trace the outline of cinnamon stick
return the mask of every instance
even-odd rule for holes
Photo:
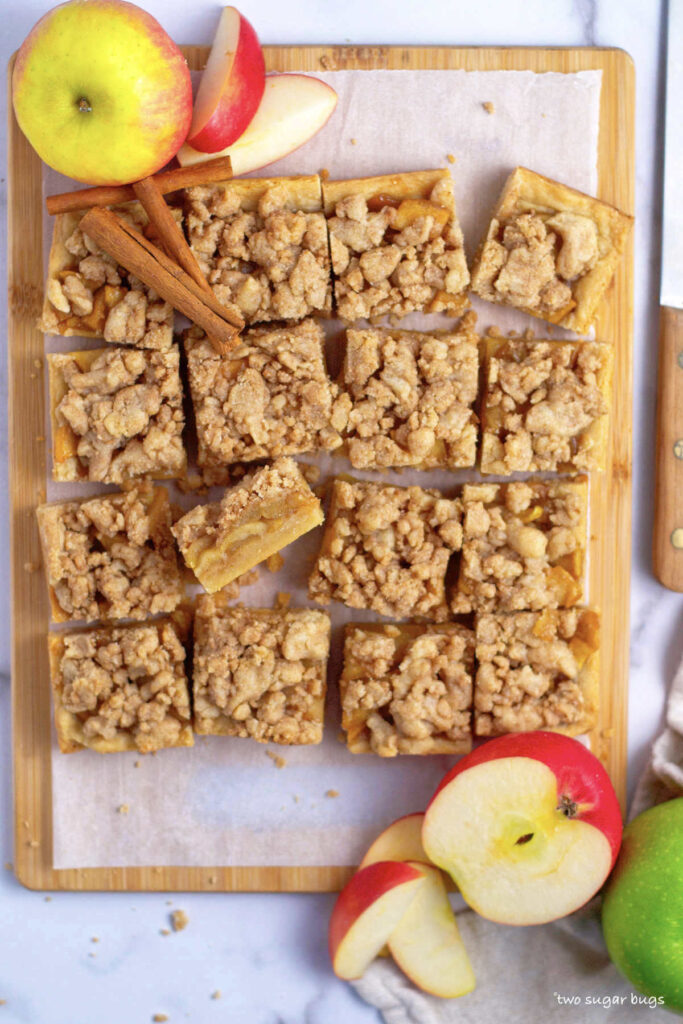
[[[132,184],[121,186],[100,186],[77,190],[46,197],[47,214],[54,215],[95,207],[115,205],[136,199]],[[227,156],[215,158],[202,163],[161,172],[153,176],[162,194],[168,194],[179,189],[226,180],[232,177],[231,159]]]
[[[184,270],[204,291],[211,292],[211,288],[204,276],[198,263],[183,234],[182,230],[174,218],[154,177],[149,176],[133,184],[133,191],[146,212],[167,255]]]
[[[210,290],[205,291],[180,267],[148,239],[108,209],[91,208],[80,222],[81,229],[119,263],[155,291],[166,301],[203,329],[218,352],[225,355],[236,345],[238,336],[244,325],[238,313],[221,305]]]

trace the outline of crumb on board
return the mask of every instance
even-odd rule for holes
[[[31,561],[29,561],[24,563],[24,571],[30,574],[37,572],[40,567],[40,563]]]
[[[265,753],[273,762],[278,769],[282,769],[286,766],[287,762],[285,758],[275,752],[270,750],[266,750]]]
[[[34,368],[39,370],[43,368],[43,362],[40,358],[36,358],[33,360],[33,364]]]
[[[330,798],[335,798],[339,796],[339,791],[335,789],[328,789],[325,793],[325,797]]]
[[[450,153],[447,154],[447,159],[450,164],[454,164],[456,162],[456,158],[454,154]]]
[[[609,727],[602,730],[601,734],[602,738],[606,739],[610,739],[614,737],[615,733],[614,727]]]
[[[214,875],[209,875],[208,878],[208,884],[213,885],[215,885],[217,881],[217,877]]]
[[[173,930],[177,932],[185,929],[189,922],[189,919],[186,913],[181,908],[172,912],[170,916]]]
[[[29,820],[25,819],[22,822],[22,826],[26,829],[28,829],[30,826]]]
[[[289,607],[291,600],[291,593],[282,591],[276,594],[274,605],[275,608],[284,610]]]
[[[337,70],[337,62],[333,55],[329,54],[323,54],[320,58],[320,63],[323,69],[328,70]]]
[[[266,565],[268,570],[272,573],[274,573],[280,570],[284,564],[284,559],[280,552],[275,552],[266,559]]]
[[[127,815],[129,812],[129,804],[122,804],[117,807],[117,813],[121,815]]]
[[[496,111],[493,102],[489,101],[486,101],[481,104],[483,108],[488,114],[492,114]]]
[[[40,841],[34,838],[32,839],[27,841],[27,846],[28,846],[32,848],[36,848],[40,846]]]

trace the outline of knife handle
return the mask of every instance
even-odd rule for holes
[[[656,468],[653,561],[655,575],[664,586],[671,590],[683,592],[683,310],[661,306],[660,317],[658,387],[656,441]]]

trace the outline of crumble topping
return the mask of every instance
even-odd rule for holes
[[[430,334],[393,330],[348,330],[344,377],[344,385],[351,399],[346,428],[346,443],[351,464],[358,469],[417,466],[421,468],[474,466],[477,438],[477,417],[472,408],[478,389],[478,337],[473,329],[475,317],[469,313],[457,331]]]
[[[594,611],[583,609],[556,610],[546,609],[540,613],[524,612],[511,615],[479,615],[476,622],[476,656],[478,663],[475,687],[475,731],[478,736],[488,736],[511,732],[547,729],[564,731],[572,735],[587,731],[593,726],[596,712],[597,667],[595,656],[599,648],[599,617]]]
[[[508,178],[472,270],[472,289],[483,298],[517,307],[546,320],[585,333],[592,324],[598,302],[610,281],[629,232],[632,218],[603,202],[523,168],[517,168]]]
[[[185,218],[191,248],[220,302],[227,305],[236,305],[247,324],[275,320],[299,320],[314,312],[329,313],[331,308],[331,289],[327,233],[324,215],[320,210],[319,183],[314,179],[317,209],[307,211],[297,208],[299,183],[285,180],[273,183],[256,201],[246,202],[244,193],[230,184],[192,187],[186,190],[187,203]],[[310,206],[312,196],[307,196],[306,205]]]
[[[344,652],[344,669],[340,682],[343,722],[349,748],[353,752],[371,751],[382,756],[402,754],[455,753],[470,750],[470,716],[474,659],[474,636],[471,630],[457,624],[436,627],[394,626],[377,627],[352,625],[347,627]]]
[[[451,605],[454,612],[535,610],[575,605],[581,598],[586,539],[587,479],[581,478],[572,480],[512,482],[505,484],[470,484],[463,487],[463,539],[458,586]]]
[[[65,219],[56,218],[54,247],[58,245],[61,234],[65,234],[60,252],[59,269],[53,268],[49,272],[46,290],[46,301],[40,326],[45,333],[100,335],[108,342],[158,350],[168,349],[172,346],[173,308],[100,248],[79,226],[83,213]],[[115,210],[118,216],[140,232],[147,226],[147,215],[137,203]]]
[[[141,619],[160,613],[170,613],[179,605],[184,593],[171,532],[171,513],[166,490],[146,486],[121,494],[104,495],[84,501],[73,501],[41,506],[37,511],[48,581],[54,600],[53,616],[58,621],[77,620],[90,621],[128,618]]]
[[[61,740],[69,744],[112,750],[135,749],[145,754],[165,747],[191,744],[190,703],[185,667],[185,651],[170,621],[147,625],[104,628],[78,632],[53,634],[50,643],[61,648],[53,678],[57,708],[57,725]]]
[[[421,616],[439,621],[448,618],[444,581],[451,552],[459,550],[462,541],[461,502],[445,498],[440,492],[417,487],[401,488],[339,478],[334,481],[332,503],[318,560],[309,581],[309,592],[312,599],[325,604],[333,598],[355,608],[367,608],[391,617]]]
[[[519,471],[543,471],[575,469],[604,469],[608,425],[607,418],[613,354],[610,347],[597,343],[489,339],[487,345],[486,392],[483,411],[482,472],[504,475]]]
[[[142,476],[170,477],[183,475],[187,463],[182,440],[183,418],[178,349],[161,352],[138,349],[112,348],[95,353],[79,353],[49,356],[51,370],[63,381],[64,393],[54,410],[56,468],[61,460],[58,445],[58,429],[65,425],[73,439],[69,455],[76,456],[80,474],[93,481],[116,483]],[[87,366],[83,366],[82,356],[87,357]]]
[[[221,501],[195,506],[171,527],[185,560],[208,591],[215,592],[307,531],[323,521],[320,503],[306,482],[297,464],[293,459],[285,457],[258,469],[225,493]]]
[[[330,617],[316,609],[268,610],[229,606],[219,596],[200,596],[195,621],[194,680],[195,729],[200,733],[218,733],[283,744],[317,744],[322,740],[326,669],[330,637]]]
[[[378,177],[376,195],[364,194],[373,179],[348,183],[348,194],[334,202],[332,215],[328,219],[336,308],[340,318],[350,322],[390,315],[401,317],[413,311],[460,313],[466,306],[465,292],[469,283],[462,232],[456,218],[452,181],[448,172],[444,171],[427,194],[418,199],[382,191],[384,179]],[[396,176],[399,190],[409,185],[412,175]],[[347,183],[336,181],[334,195]],[[414,180],[422,179],[422,173],[416,172]],[[325,197],[329,191],[323,183]]]
[[[186,337],[189,380],[199,443],[198,461],[201,466],[337,448],[342,442],[333,423],[334,402],[339,389],[328,379],[324,358],[324,334],[319,324],[310,319],[299,324],[278,329],[253,329],[241,335],[238,344],[227,357],[219,355],[203,334],[190,330]]]

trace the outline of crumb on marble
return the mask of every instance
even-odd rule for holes
[[[268,570],[272,573],[274,573],[280,570],[284,564],[284,559],[280,552],[275,552],[266,559],[266,565]]]
[[[137,759],[134,763],[134,767],[137,768],[140,766],[140,761],[138,760]]]
[[[496,111],[493,102],[489,101],[486,101],[481,104],[483,108],[488,114],[492,114]]]
[[[52,901],[52,897],[48,895],[44,897],[44,902],[50,902]]]
[[[184,930],[189,923],[189,919],[186,913],[181,908],[172,912],[170,916],[173,930],[176,932]]]
[[[129,812],[129,804],[122,804],[117,807],[117,813],[121,815],[127,815]]]
[[[274,606],[277,609],[285,610],[289,607],[291,600],[291,593],[287,592],[278,592],[275,597]]]
[[[357,145],[357,139],[354,137],[353,137],[350,139],[351,145]]]
[[[211,998],[212,1000],[216,1000],[220,999],[222,994],[220,990],[218,989],[211,994]]]
[[[7,861],[4,864],[4,869],[8,871],[12,871],[13,870],[13,866],[11,862]]]
[[[325,797],[330,798],[337,798],[339,795],[339,791],[335,789],[328,789],[325,793]]]
[[[152,1021],[156,1024],[162,1024],[170,1019],[168,1017],[165,1013],[155,1013],[152,1018]]]
[[[94,943],[99,943],[99,937],[95,936],[94,936],[92,937],[91,938],[91,942]]]
[[[447,154],[447,159],[450,164],[454,164],[456,162],[456,158],[454,154],[450,153]]]
[[[282,769],[286,766],[287,762],[285,758],[275,752],[270,750],[266,750],[265,753],[273,762],[278,769]]]
[[[165,936],[169,936],[171,933],[169,929],[164,928],[160,930],[159,934],[165,937]]]

